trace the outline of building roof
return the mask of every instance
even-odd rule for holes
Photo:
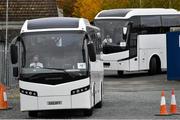
[[[28,19],[42,18],[45,17],[53,17],[58,16],[58,12],[56,2],[56,0],[9,0],[9,21],[24,21]],[[5,21],[6,15],[6,0],[0,0],[0,21]]]

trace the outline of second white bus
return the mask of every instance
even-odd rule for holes
[[[114,70],[118,71],[118,76],[122,76],[124,71],[131,71],[148,70],[151,75],[158,73],[162,70],[166,70],[167,66],[166,53],[166,33],[170,31],[172,27],[173,28],[180,27],[180,15],[177,10],[171,9],[164,9],[159,8],[155,9],[120,9],[104,10],[97,14],[94,20],[94,24],[101,29],[102,36],[103,42],[103,53],[102,58],[104,62],[104,70]]]

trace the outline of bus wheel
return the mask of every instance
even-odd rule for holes
[[[29,117],[38,117],[38,112],[36,111],[29,111],[28,113]]]
[[[124,72],[125,71],[117,71],[118,77],[122,77]]]
[[[93,108],[89,109],[84,110],[84,116],[91,116],[93,112]]]
[[[157,61],[155,57],[152,57],[150,61],[149,72],[150,75],[153,75],[157,73],[158,71],[158,66]]]

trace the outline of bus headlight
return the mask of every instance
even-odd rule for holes
[[[88,86],[76,89],[75,89],[71,91],[71,95],[73,95],[81,93],[89,90],[90,89],[90,85],[88,85]]]
[[[20,87],[20,93],[23,94],[31,96],[38,96],[37,92],[28,90],[22,89]]]

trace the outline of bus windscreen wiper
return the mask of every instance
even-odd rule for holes
[[[40,77],[47,77],[51,74],[58,74],[58,72],[53,72],[55,73],[38,73],[34,75],[31,76],[30,79],[36,79]],[[69,76],[69,77],[73,79],[75,77],[70,74],[64,69],[50,68],[44,68],[42,69],[46,69],[49,70],[47,69],[52,70],[56,70],[62,73],[64,73]]]
[[[70,76],[72,78],[74,78],[74,76],[69,73],[64,69],[60,68],[42,68],[44,69],[55,70],[62,71],[66,74]]]

